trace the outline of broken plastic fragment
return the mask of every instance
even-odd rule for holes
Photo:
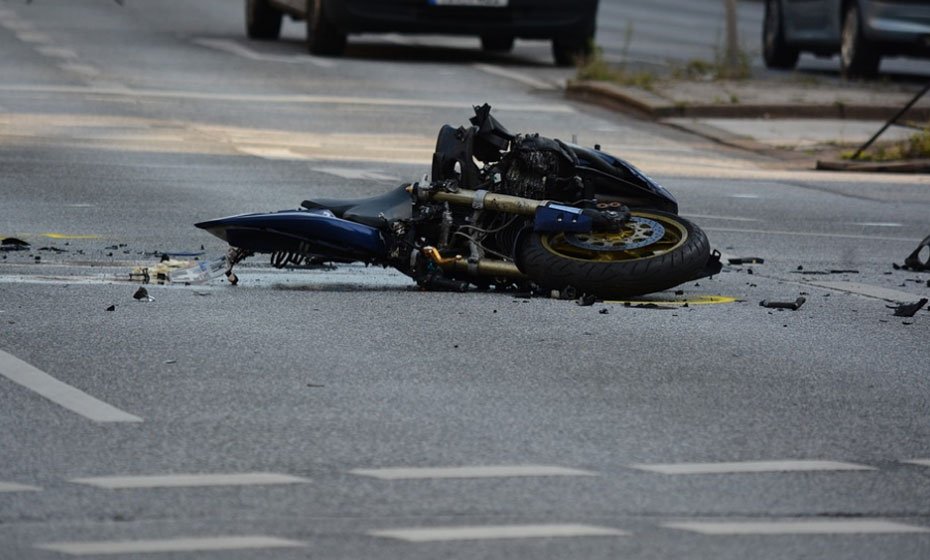
[[[772,309],[787,309],[795,311],[801,308],[802,305],[806,302],[806,298],[802,297],[798,297],[794,302],[783,302],[764,300],[760,302],[760,306]]]
[[[905,268],[916,271],[930,271],[930,236],[923,239],[916,249],[906,258],[903,268]],[[921,258],[922,253],[926,255],[926,258]],[[923,249],[929,249],[926,251]]]
[[[764,264],[764,258],[754,257],[737,257],[735,258],[729,258],[728,263],[733,265],[752,264]]]
[[[893,315],[899,317],[912,317],[928,302],[928,298],[922,298],[918,301],[910,304],[903,304],[896,306],[886,306],[894,311]]]
[[[141,287],[136,290],[132,297],[138,301],[147,301],[149,302],[154,301],[154,298],[149,295],[145,287]]]
[[[28,250],[30,246],[29,243],[17,238],[10,237],[2,239],[0,242],[0,251],[17,251]]]
[[[168,273],[169,280],[173,283],[187,283],[194,284],[206,282],[221,275],[225,272],[227,263],[225,257],[221,257],[210,261],[200,262],[190,267],[178,270],[173,270]]]

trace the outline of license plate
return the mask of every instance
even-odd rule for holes
[[[467,6],[474,7],[497,8],[504,8],[508,6],[510,0],[428,0],[429,5],[438,6]]]

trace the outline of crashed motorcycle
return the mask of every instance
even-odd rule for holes
[[[350,200],[317,198],[303,201],[299,209],[229,216],[195,224],[229,243],[226,274],[233,284],[237,280],[232,267],[253,253],[271,254],[271,264],[277,268],[355,262],[394,268],[409,276],[423,289],[464,291],[470,288],[531,290],[537,293],[616,299],[659,291],[720,271],[719,254],[711,252],[707,237],[696,225],[678,215],[678,201],[664,188],[629,163],[600,150],[600,146],[588,148],[535,134],[512,134],[490,114],[491,106],[477,107],[468,127],[443,126],[439,132],[429,180],[408,183],[377,197]]]

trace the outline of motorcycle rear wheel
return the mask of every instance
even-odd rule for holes
[[[543,288],[551,290],[562,290],[570,286],[578,292],[609,299],[623,298],[665,290],[697,277],[704,268],[710,255],[709,241],[703,231],[689,221],[673,214],[657,211],[634,211],[630,222],[618,233],[594,232],[581,234],[561,233],[531,233],[523,237],[516,261],[521,271]]]

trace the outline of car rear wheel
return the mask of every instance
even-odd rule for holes
[[[790,47],[786,43],[784,31],[784,23],[780,4],[778,0],[766,0],[763,27],[763,55],[765,63],[768,68],[785,69],[791,69],[796,66],[799,56],[798,49]]]
[[[246,28],[247,36],[251,39],[266,40],[273,40],[279,38],[281,27],[283,14],[271,6],[267,0],[246,0],[245,5]]]
[[[878,72],[881,57],[875,46],[868,41],[862,30],[860,14],[857,4],[853,1],[847,8],[844,16],[841,34],[841,67],[843,75],[848,78],[862,78],[875,76]]]
[[[307,0],[307,13],[306,17],[307,43],[309,52],[313,54],[338,56],[344,52],[347,41],[347,35],[333,25],[327,17],[323,4],[323,0]]]
[[[583,36],[562,38],[562,37],[552,39],[552,49],[553,57],[557,66],[572,66],[578,64],[579,61],[591,55],[593,51],[593,34]]]
[[[515,41],[514,36],[482,36],[481,39],[482,50],[489,52],[499,52],[504,53],[509,52],[513,49]]]

